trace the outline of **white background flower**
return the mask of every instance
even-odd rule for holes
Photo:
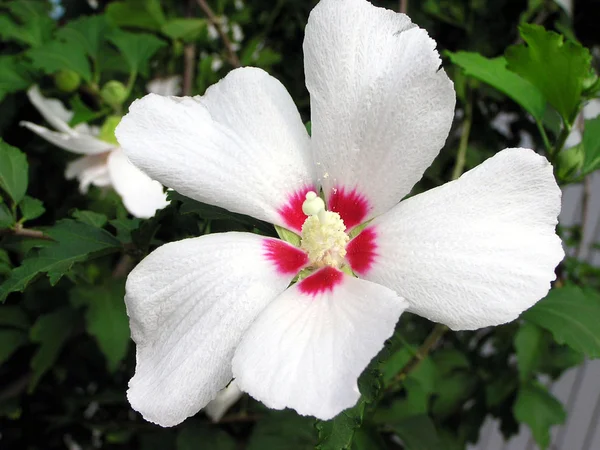
[[[241,389],[273,408],[289,408],[327,420],[358,401],[357,378],[393,331],[399,316],[406,309],[459,330],[508,323],[546,294],[563,251],[555,230],[561,195],[547,160],[528,149],[505,149],[456,181],[401,202],[442,148],[451,126],[455,101],[452,84],[442,69],[434,41],[406,16],[375,7],[363,0],[322,0],[310,14],[304,44],[306,81],[311,97],[312,138],[308,136],[294,103],[281,83],[257,68],[236,69],[199,98],[167,98],[151,95],[134,103],[118,128],[117,138],[132,161],[152,177],[192,198],[262,219],[302,234],[302,249],[279,240],[243,233],[222,233],[166,244],[147,257],[128,277],[126,301],[137,352],[137,367],[128,392],[129,402],[149,420],[164,426],[175,425],[205,406],[233,377]],[[328,207],[308,220],[302,209],[306,193],[321,188]],[[351,241],[330,226],[340,218],[350,233],[355,226],[372,221]],[[312,275],[289,287],[299,270],[313,268]],[[323,256],[304,250],[317,248],[323,241]],[[342,268],[352,269],[359,279],[341,272]]]
[[[117,145],[98,139],[99,128],[82,123],[72,128],[67,124],[73,116],[73,112],[67,110],[59,100],[44,97],[37,86],[32,86],[27,93],[30,100],[43,117],[56,131],[44,127],[30,122],[22,122],[23,125],[51,143],[63,149],[83,156],[68,164],[65,173],[67,179],[78,179],[81,193],[86,193],[91,185],[102,187],[112,186],[121,197],[127,210],[136,217],[145,218],[152,217],[156,211],[165,207],[168,203],[161,184],[153,180],[133,165]]]

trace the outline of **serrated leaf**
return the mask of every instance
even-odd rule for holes
[[[86,329],[89,334],[95,338],[101,351],[105,355],[109,372],[114,372],[127,353],[130,341],[130,330],[124,300],[125,291],[124,283],[116,282],[106,282],[101,286],[78,286],[71,291],[70,298],[73,305],[86,308],[85,313]]]
[[[41,273],[46,273],[53,285],[57,283],[63,275],[69,271],[73,264],[121,250],[121,242],[105,230],[74,220],[64,219],[44,232],[56,242],[51,242],[36,253],[26,258],[19,267],[13,270],[8,278],[0,286],[0,301],[4,301],[9,293],[17,291],[23,291],[27,285]]]
[[[10,259],[10,258],[6,250],[0,248],[0,277],[5,277],[9,274],[12,269],[12,265]],[[2,206],[4,206],[1,202],[0,204],[0,211],[2,210]],[[2,226],[0,223],[0,228],[2,228]]]
[[[107,222],[107,217],[103,214],[97,213],[92,211],[84,210],[75,210],[72,214],[73,218],[74,218],[80,222],[90,225],[94,227],[99,228],[103,227]]]
[[[542,329],[534,324],[530,323],[525,323],[515,335],[514,342],[517,358],[517,365],[519,373],[519,377],[521,381],[525,381],[530,378],[540,363],[543,355],[544,345],[544,333]]]
[[[538,384],[531,383],[523,386],[520,389],[515,403],[513,407],[513,412],[516,419],[520,422],[526,423],[529,427],[536,442],[543,449],[549,448],[550,440],[550,427],[564,422],[566,418],[566,413],[562,405],[555,397],[550,394],[546,388]]]
[[[71,334],[76,322],[76,313],[70,308],[64,308],[52,313],[40,316],[31,329],[30,334],[31,341],[39,344],[39,347],[31,360],[30,365],[32,372],[32,377],[29,384],[29,392],[33,391],[41,378],[54,364],[59,355],[60,351]]]
[[[403,443],[405,450],[438,450],[444,448],[438,436],[435,426],[430,418],[426,415],[417,415],[405,419],[391,426],[398,436],[399,436]]]
[[[33,66],[50,75],[58,71],[65,69],[69,69],[77,73],[87,81],[91,81],[92,75],[89,61],[82,46],[73,41],[62,41],[54,40],[26,52],[27,57],[32,61]]]
[[[132,232],[136,230],[140,227],[141,220],[137,218],[129,219],[123,218],[125,219],[114,219],[109,222],[115,229],[117,233],[117,237],[123,244],[127,244],[132,242]]]
[[[180,39],[187,42],[193,41],[199,38],[206,30],[207,25],[205,19],[191,18],[179,18],[175,19],[172,19],[162,25],[161,30],[162,33],[172,39]]]
[[[459,51],[455,53],[449,52],[446,53],[452,62],[462,68],[465,74],[490,85],[505,94],[521,106],[537,120],[542,121],[546,107],[546,100],[540,91],[533,85],[525,79],[507,69],[507,60],[503,57],[499,57],[491,59],[486,58],[478,53],[474,52]]]
[[[213,450],[236,450],[236,441],[227,433],[222,429],[195,422],[190,423],[186,422],[183,429],[178,433],[176,441],[176,450],[197,450],[203,448]]]
[[[600,357],[600,323],[598,319],[600,315],[600,295],[594,291],[584,290],[577,286],[568,285],[562,288],[551,290],[547,296],[522,315],[524,319],[550,331],[557,342],[567,344],[575,350],[591,357]]]
[[[132,27],[144,29],[157,32],[166,21],[166,19],[159,0],[127,0],[125,1],[111,2],[106,9],[106,13],[108,17],[112,22],[121,27]]]
[[[334,418],[328,421],[317,421],[316,427],[318,431],[319,441],[315,449],[318,450],[350,450],[354,434],[357,429],[361,427],[366,404],[361,397],[355,407],[343,411]]]
[[[569,124],[574,119],[580,104],[584,81],[590,70],[591,58],[590,51],[577,42],[565,41],[562,35],[546,30],[541,26],[530,24],[522,24],[519,29],[525,44],[509,47],[505,54],[508,64],[508,68],[530,82],[542,92],[546,99]]]
[[[26,195],[19,204],[19,207],[21,211],[22,219],[25,221],[32,220],[41,216],[45,212],[45,208],[43,204],[40,200],[30,197]]]
[[[6,15],[0,16],[0,36],[5,40],[15,40],[35,47],[41,45],[49,39],[55,26],[54,21],[49,17],[47,6],[39,1],[21,0],[17,0],[4,4],[8,9],[16,20],[16,22]]]
[[[31,83],[23,61],[19,62],[15,56],[0,55],[0,102],[4,99],[5,95],[11,93],[27,89]]]
[[[160,48],[165,47],[167,43],[153,35],[144,33],[132,33],[121,31],[112,33],[108,39],[117,47],[127,62],[131,71],[138,73],[147,74],[149,60]]]
[[[74,42],[78,43],[91,59],[97,59],[102,47],[104,40],[110,29],[110,25],[107,21],[105,15],[95,15],[93,16],[82,16],[75,20],[71,21],[57,31],[56,36],[59,40],[67,42]]]
[[[0,329],[0,365],[10,358],[11,355],[22,346],[28,342],[28,338],[26,333],[20,330],[14,329]]]
[[[26,156],[21,150],[8,144],[0,139],[0,188],[6,192],[15,204],[18,204],[23,198],[27,189],[28,181],[28,164]]]
[[[250,437],[247,450],[313,450],[317,442],[316,431],[314,425],[314,419],[306,416],[300,416],[294,412],[288,410],[270,414],[258,422],[254,428]]]
[[[585,175],[594,171],[600,168],[600,116],[593,119],[585,121],[585,126],[583,134],[582,143],[584,156],[584,160],[582,170],[582,175]]]

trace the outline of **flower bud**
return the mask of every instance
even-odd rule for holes
[[[111,80],[104,85],[101,90],[100,94],[103,100],[108,104],[113,107],[117,107],[121,106],[123,102],[127,99],[128,93],[127,88],[120,82],[115,80]]]
[[[577,173],[582,167],[584,159],[583,145],[579,144],[578,145],[571,147],[560,152],[557,156],[556,163],[557,169],[557,173],[560,179],[566,180]]]
[[[65,69],[57,72],[53,76],[56,87],[63,92],[70,93],[78,89],[81,81],[80,75],[71,70]]]

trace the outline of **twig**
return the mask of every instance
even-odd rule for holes
[[[465,107],[465,118],[463,122],[463,127],[456,158],[455,164],[452,175],[452,179],[454,180],[460,177],[464,170],[466,159],[466,155],[472,122],[472,104],[469,93],[467,91],[467,101]]]
[[[118,279],[126,277],[132,269],[134,265],[134,261],[132,257],[126,254],[123,254],[114,269],[112,273],[112,277]]]
[[[400,0],[399,5],[399,12],[405,14],[407,14],[408,8],[408,0]]]
[[[0,230],[0,234],[10,234],[16,236],[28,238],[47,240],[54,240],[49,236],[45,235],[42,231],[25,228],[20,224],[16,224],[14,229]]]
[[[187,96],[191,95],[193,83],[196,55],[196,46],[194,42],[190,42],[184,46],[184,62],[183,83],[182,92],[183,96]],[[188,7],[186,13],[186,17],[192,17],[194,8],[194,0],[188,0]]]
[[[410,373],[418,367],[420,363],[424,360],[436,345],[441,338],[449,329],[443,324],[437,324],[432,331],[427,337],[424,342],[409,361],[394,378],[390,384],[388,389],[393,387],[403,382]]]
[[[227,35],[224,31],[221,25],[219,20],[205,0],[197,0],[198,4],[203,11],[207,17],[208,21],[214,26],[221,38],[225,47],[228,53],[228,60],[231,65],[236,68],[241,66],[240,61],[236,53],[233,48],[232,44]]]

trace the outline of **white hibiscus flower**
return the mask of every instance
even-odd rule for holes
[[[153,216],[157,210],[164,208],[168,203],[161,184],[153,180],[133,165],[118,145],[102,140],[98,137],[100,129],[82,122],[72,129],[68,124],[74,113],[66,109],[59,100],[44,97],[36,84],[28,90],[27,95],[32,103],[44,118],[56,131],[44,127],[30,122],[22,122],[21,124],[56,146],[76,154],[84,155],[68,164],[65,173],[67,179],[78,179],[81,193],[86,193],[91,185],[102,187],[111,186],[120,195],[127,210],[133,215],[140,218],[148,218]]]
[[[134,102],[115,133],[129,158],[146,173],[191,198],[264,220],[298,233],[303,238],[299,248],[284,241],[246,233],[221,233],[170,243],[155,250],[133,270],[127,281],[126,302],[137,353],[137,370],[129,385],[128,400],[148,420],[164,426],[176,425],[208,403],[233,377],[240,388],[273,409],[292,408],[302,414],[329,420],[358,400],[357,378],[391,335],[401,313],[407,310],[461,331],[510,322],[547,293],[563,251],[555,229],[561,196],[548,160],[527,149],[506,149],[455,181],[402,201],[442,148],[451,125],[455,103],[453,85],[441,68],[435,42],[405,15],[372,6],[364,0],[322,0],[309,16],[304,45],[306,81],[311,98],[312,137],[308,136],[297,109],[283,85],[259,68],[236,69],[198,98],[168,98],[151,95]],[[290,286],[300,272],[301,280]]]

